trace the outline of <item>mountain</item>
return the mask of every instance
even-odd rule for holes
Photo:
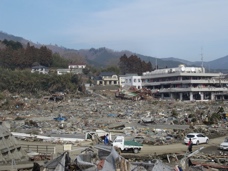
[[[7,34],[8,33],[0,32],[0,40],[5,40],[3,39],[17,41],[22,43],[23,44],[28,44],[26,43],[30,41],[24,39],[21,37],[19,37]]]
[[[228,55],[223,57],[222,57],[218,59],[208,62],[206,64],[207,67],[213,69],[228,69]]]
[[[228,70],[228,55],[223,57],[222,57],[215,60],[214,60],[207,62],[203,61],[203,64],[202,61],[198,61],[192,62],[185,60],[172,57],[168,58],[162,58],[162,60],[169,61],[173,61],[180,62],[189,66],[202,66],[202,65],[209,70]]]
[[[162,60],[169,61],[175,61],[179,62],[183,64],[190,65],[188,66],[193,65],[194,65],[194,62],[192,62],[185,60],[177,58],[171,57],[167,58],[161,58]]]
[[[119,51],[114,51],[110,49],[104,47],[97,49],[93,48],[89,49],[84,49],[78,50],[78,52],[80,56],[84,56],[87,61],[91,63],[97,62],[96,63],[101,65],[102,66],[108,66],[117,65],[119,61],[119,58],[125,54],[128,56],[132,55],[133,53],[129,51],[123,51],[117,52]]]
[[[47,45],[37,44],[23,38],[12,35],[2,32],[0,32],[0,40],[4,40],[5,39],[10,40],[17,41],[21,43],[25,46],[29,43],[34,46],[38,48],[42,47],[40,46],[45,46],[50,49],[54,53],[59,53],[62,57],[70,59],[76,59],[81,62],[82,61],[90,65],[97,67],[105,67],[115,65],[117,65],[119,61],[119,58],[125,54],[129,57],[131,55],[136,55],[140,58],[146,62],[151,62],[153,67],[155,68],[157,64],[158,68],[172,67],[176,67],[181,64],[185,64],[187,66],[202,66],[202,62],[201,61],[197,61],[193,62],[173,57],[165,58],[157,58],[134,53],[126,50],[120,51],[115,51],[104,47],[96,49],[95,48],[75,50],[76,49],[69,49],[61,46],[61,47],[57,45]],[[219,58],[215,60],[207,62],[204,62],[203,65],[205,67],[209,70],[213,70],[220,71],[228,70],[228,54],[227,56]]]
[[[159,68],[173,67],[177,67],[178,65],[183,64],[183,63],[177,60],[178,61],[170,60],[162,60],[164,59],[149,56],[145,56],[140,54],[136,54],[137,56],[141,58],[141,60],[143,60],[147,62],[149,61],[153,64],[151,65],[155,67],[157,66]]]

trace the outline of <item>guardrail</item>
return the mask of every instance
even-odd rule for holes
[[[29,151],[31,151],[44,154],[56,154],[56,147],[53,145],[35,145],[25,144],[21,144],[21,146],[24,150]]]

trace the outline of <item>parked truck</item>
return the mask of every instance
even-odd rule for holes
[[[122,151],[133,151],[131,152],[137,153],[141,150],[143,146],[142,144],[132,140],[125,140],[125,137],[123,136],[117,136],[113,142],[112,145],[117,148],[121,150]]]

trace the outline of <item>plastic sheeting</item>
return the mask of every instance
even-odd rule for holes
[[[69,153],[65,152],[58,157],[52,160],[46,164],[44,166],[45,169],[43,170],[48,171],[65,171],[66,167],[67,167],[66,164],[71,162],[70,161]]]
[[[131,170],[134,171],[141,171],[142,169],[142,168],[146,170],[144,171],[173,171],[174,169],[174,168],[167,165],[162,162],[163,161],[157,160],[153,160],[152,163],[140,162],[135,162],[131,163]]]
[[[75,161],[78,167],[83,171],[97,171],[97,166],[94,164],[90,162],[86,161],[85,162],[85,157],[82,155],[78,155],[80,156],[77,156]]]
[[[109,156],[106,157],[103,167],[101,170],[102,171],[116,171],[116,162],[119,161],[120,157],[120,156],[116,151],[114,147],[112,147],[111,152],[109,155]]]

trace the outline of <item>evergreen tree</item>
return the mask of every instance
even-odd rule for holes
[[[121,74],[132,73],[137,73],[138,75],[142,75],[142,73],[148,71],[152,71],[152,66],[151,62],[146,63],[146,62],[141,60],[140,58],[135,55],[131,55],[129,58],[124,54],[121,58],[120,56],[119,66],[120,72]]]

